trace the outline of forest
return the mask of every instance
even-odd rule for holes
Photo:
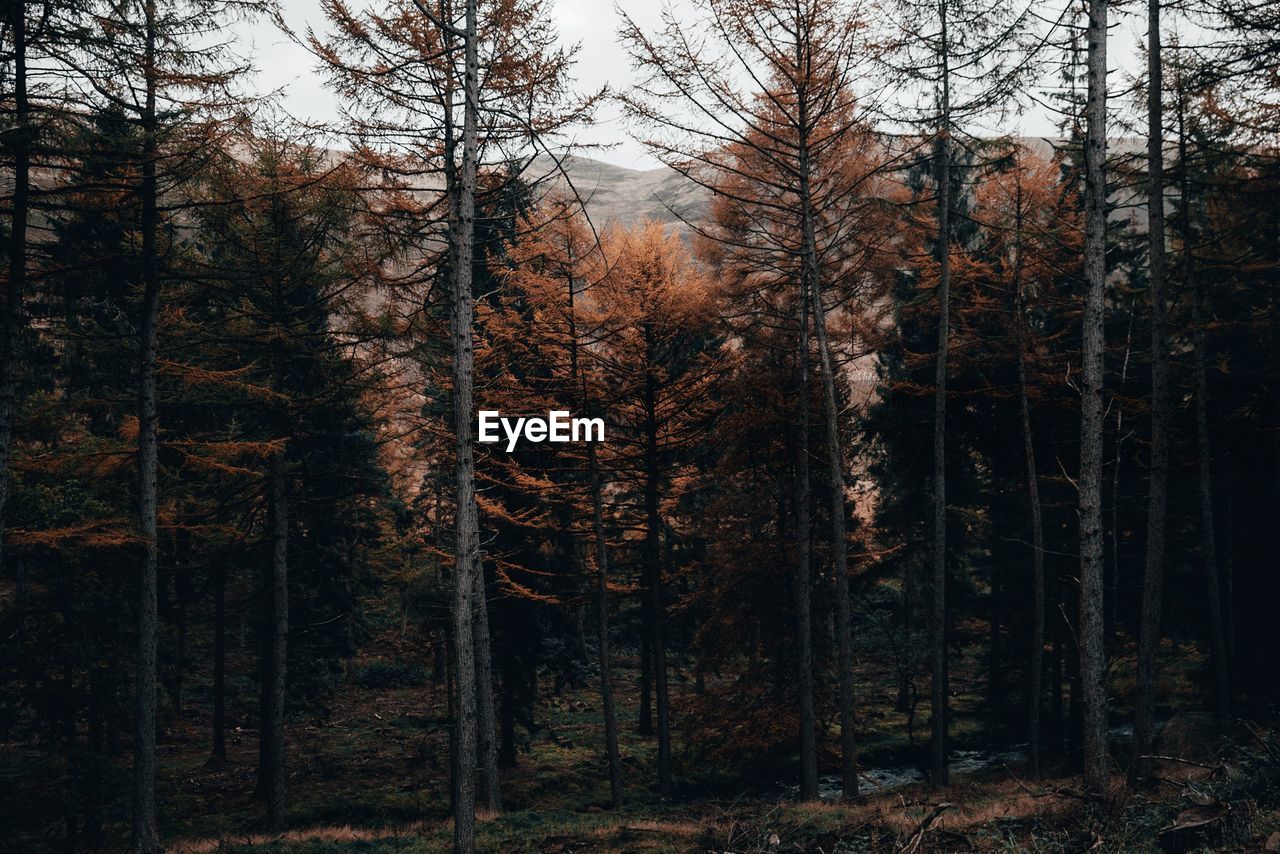
[[[580,86],[579,48],[559,32],[556,0],[317,0],[300,28],[274,0],[4,0],[0,39],[0,850],[19,852],[567,852],[1280,851],[1280,119],[1280,6],[1261,0],[685,0],[650,16],[617,9],[614,54],[626,85]],[[314,122],[256,83],[243,29],[252,24],[304,49],[339,118]],[[608,115],[660,168],[625,172],[646,201],[605,208],[583,132]],[[569,442],[498,430],[498,415],[573,419]],[[1051,117],[1052,135],[1023,132],[1029,114]]]

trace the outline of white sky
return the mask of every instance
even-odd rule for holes
[[[615,5],[608,0],[552,0],[560,34],[565,43],[581,46],[575,71],[580,90],[590,92],[606,84],[616,90],[626,88],[633,76],[629,61],[617,40],[621,8],[648,31],[658,28],[660,0],[621,0]],[[269,21],[260,21],[245,28],[240,51],[251,58],[256,68],[255,88],[259,91],[281,90],[283,107],[291,114],[303,120],[329,121],[337,118],[336,101],[317,72],[315,59],[304,49],[294,44]],[[637,142],[630,138],[617,106],[606,104],[598,113],[596,124],[579,132],[577,142],[607,147],[586,152],[588,156],[629,168],[649,169],[658,165]],[[1110,38],[1111,65],[1129,69],[1138,61],[1134,46],[1145,32],[1145,23],[1132,17],[1119,21]],[[304,33],[309,24],[322,32],[326,23],[316,0],[279,0],[285,20],[295,32]],[[1016,120],[1022,133],[1029,136],[1054,135],[1055,121],[1046,111],[1034,109]],[[377,0],[352,0],[355,7]],[[1117,79],[1112,85],[1125,85]]]

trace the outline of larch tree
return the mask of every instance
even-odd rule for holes
[[[726,240],[727,253],[751,257],[750,265],[790,276],[796,290],[791,306],[796,358],[793,379],[798,400],[807,401],[811,371],[810,316],[817,341],[826,439],[842,744],[842,788],[847,798],[858,792],[849,583],[845,454],[837,395],[838,356],[828,331],[828,314],[848,307],[857,290],[857,259],[877,253],[878,233],[863,239],[855,213],[880,163],[878,145],[866,131],[864,111],[856,100],[855,56],[862,45],[863,12],[859,7],[815,2],[752,4],[731,0],[705,0],[696,5],[692,23],[686,10],[664,9],[662,30],[651,35],[627,18],[621,33],[642,79],[623,99],[630,114],[646,131],[645,145],[662,161],[756,222],[742,240]],[[811,618],[812,571],[808,407],[800,406],[794,432],[795,582],[801,798],[817,798],[817,753]],[[724,234],[711,228],[700,233],[713,242]]]
[[[1208,101],[1213,89],[1194,91],[1194,70],[1181,63],[1175,66],[1173,90],[1176,125],[1178,206],[1177,211],[1177,233],[1180,252],[1182,282],[1190,308],[1193,380],[1202,558],[1205,579],[1209,642],[1213,672],[1212,689],[1215,723],[1220,730],[1229,730],[1232,712],[1231,667],[1227,637],[1214,506],[1213,455],[1209,415],[1208,336],[1204,292],[1198,273],[1196,254],[1202,228],[1198,211],[1201,204],[1195,189],[1195,180],[1206,181],[1205,166],[1196,162],[1192,140],[1206,137],[1194,100],[1198,95]]]
[[[590,311],[590,291],[609,268],[596,235],[568,198],[549,198],[534,212],[532,219],[538,221],[511,247],[510,267],[503,278],[514,291],[513,306],[503,327],[509,339],[506,348],[509,360],[523,365],[526,385],[519,405],[530,409],[528,401],[551,392],[552,409],[565,407],[587,417],[604,409],[608,399],[599,370],[593,370],[587,350],[596,345],[596,321]],[[599,666],[605,754],[609,770],[611,806],[622,807],[623,789],[609,639],[609,549],[605,521],[604,472],[595,442],[586,445],[585,458],[570,459],[567,463],[580,474],[585,466],[586,495],[577,495],[575,514],[590,521],[576,537],[591,540],[595,566],[597,657]],[[539,365],[545,372],[529,377],[528,365]],[[557,484],[558,489],[572,488],[570,484]]]
[[[560,47],[549,9],[543,0],[398,2],[382,10],[361,10],[341,0],[326,0],[323,8],[332,33],[308,33],[306,40],[342,101],[346,130],[360,156],[407,192],[406,203],[387,206],[387,221],[411,247],[408,270],[397,282],[422,299],[438,267],[447,272],[456,466],[456,528],[453,620],[456,693],[455,847],[461,851],[474,850],[475,770],[481,771],[481,801],[490,809],[501,809],[486,597],[479,547],[479,518],[475,502],[473,375],[475,220],[479,175],[494,164],[514,162],[521,173],[537,154],[560,144],[564,130],[589,118],[595,99],[574,97],[569,86],[574,50]]]
[[[1104,609],[1102,495],[1105,321],[1104,297],[1107,273],[1107,197],[1106,174],[1107,128],[1107,47],[1109,0],[1088,0],[1086,126],[1084,144],[1085,175],[1084,208],[1085,239],[1084,260],[1085,289],[1082,328],[1081,438],[1078,482],[1080,570],[1077,640],[1083,709],[1084,775],[1086,792],[1095,797],[1105,796],[1109,776],[1107,728],[1106,663]]]
[[[1044,389],[1052,380],[1046,352],[1051,345],[1042,317],[1063,312],[1059,281],[1068,277],[1079,250],[1078,194],[1063,186],[1060,159],[1041,156],[1019,142],[1012,151],[1008,168],[996,172],[976,187],[972,217],[983,225],[992,269],[983,275],[1008,293],[1012,318],[1009,338],[1015,364],[1017,421],[1020,433],[1029,526],[1031,608],[1026,665],[1028,769],[1032,776],[1040,776],[1043,745],[1041,718],[1044,694],[1045,610],[1047,599],[1045,517],[1038,449],[1045,441],[1035,433],[1036,415],[1055,404]]]
[[[123,111],[139,129],[139,149],[128,155],[138,170],[134,191],[140,211],[138,223],[140,297],[137,320],[138,503],[137,522],[141,540],[136,625],[137,634],[133,837],[129,847],[136,852],[161,851],[155,805],[158,506],[157,330],[169,247],[166,227],[182,208],[180,200],[194,168],[221,131],[219,124],[240,102],[233,87],[244,66],[220,33],[238,20],[266,9],[267,0],[139,0],[130,3],[91,3],[81,18],[77,47],[59,56],[77,68],[88,89],[107,106]]]
[[[1163,606],[1168,504],[1170,405],[1170,381],[1166,262],[1164,151],[1164,96],[1160,0],[1149,0],[1147,12],[1147,73],[1145,82],[1147,101],[1147,189],[1148,274],[1151,306],[1151,419],[1146,551],[1143,573],[1137,658],[1137,677],[1132,760],[1129,773],[1137,780],[1148,778],[1153,763],[1147,758],[1152,751],[1158,650]]]
[[[310,413],[332,404],[315,375],[319,368],[341,346],[331,337],[340,319],[350,324],[360,314],[356,306],[372,281],[380,258],[374,237],[362,231],[358,168],[351,162],[331,162],[308,140],[277,128],[258,127],[258,136],[239,141],[245,161],[231,160],[206,171],[211,202],[197,212],[207,247],[206,267],[197,271],[231,319],[231,333],[241,335],[239,349],[254,371],[243,379],[251,395],[266,401],[259,419],[264,443],[269,444],[263,502],[270,567],[263,593],[269,608],[263,687],[260,782],[270,829],[278,833],[285,828],[285,722],[290,601],[289,555],[298,551],[289,541],[300,513],[290,508],[291,496],[307,497],[291,484],[299,478],[300,444],[306,445]]]
[[[7,278],[5,283],[3,313],[0,317],[0,578],[6,570],[4,551],[5,511],[9,490],[9,458],[13,432],[12,427],[16,402],[21,340],[26,324],[23,312],[23,300],[28,272],[27,229],[30,216],[31,150],[35,141],[28,70],[31,53],[27,2],[11,3],[5,26],[5,64],[11,64],[12,112],[6,116],[5,147],[14,172],[7,251]]]
[[[1034,45],[1027,38],[1035,22],[1030,6],[1000,0],[898,0],[885,60],[888,71],[903,85],[895,101],[909,122],[920,131],[920,144],[932,146],[936,235],[932,245],[938,267],[938,314],[934,379],[933,442],[933,534],[930,585],[931,758],[930,781],[935,788],[949,784],[948,751],[947,571],[946,412],[950,329],[953,225],[958,199],[965,195],[966,171],[954,168],[958,152],[975,148],[975,127],[1003,114],[1014,100],[1034,61]]]
[[[642,588],[649,609],[658,748],[658,793],[664,800],[672,797],[671,716],[667,667],[667,594],[664,589],[663,543],[669,528],[667,509],[689,478],[682,476],[693,437],[709,423],[710,390],[718,378],[721,347],[707,281],[678,237],[666,233],[658,223],[644,223],[631,230],[612,230],[604,236],[603,256],[609,260],[608,271],[585,295],[596,345],[579,353],[592,371],[598,371],[611,391],[605,417],[613,432],[605,462],[625,496],[622,512],[643,536],[638,555],[644,581]]]

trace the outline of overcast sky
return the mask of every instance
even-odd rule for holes
[[[617,41],[620,7],[646,30],[655,30],[659,22],[659,0],[619,0],[616,6],[608,0],[552,0],[561,38],[568,44],[580,44],[576,74],[581,91],[592,91],[606,84],[617,90],[627,87],[631,79],[630,63]],[[266,20],[247,27],[245,51],[250,54],[257,69],[257,86],[260,91],[283,90],[283,106],[293,115],[304,120],[325,121],[337,118],[335,98],[324,86],[312,55],[293,43]],[[616,107],[608,104],[599,112],[597,124],[580,132],[577,141],[610,147],[590,152],[589,156],[625,167],[647,169],[658,165],[637,142],[631,139]],[[315,0],[281,0],[284,18],[295,32],[304,33],[308,24],[322,31],[326,24]],[[1131,67],[1136,56],[1133,46],[1142,33],[1130,18],[1113,31],[1111,41],[1112,66]],[[1054,120],[1045,110],[1033,110],[1016,120],[1023,134],[1033,136],[1054,134]],[[353,0],[353,5],[358,7],[367,0]]]

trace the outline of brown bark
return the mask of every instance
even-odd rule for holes
[[[1099,797],[1105,795],[1108,781],[1106,676],[1101,505],[1104,326],[1104,293],[1106,274],[1106,52],[1108,0],[1089,0],[1087,38],[1088,87],[1086,105],[1085,174],[1085,269],[1086,289],[1083,322],[1083,347],[1079,497],[1080,572],[1078,638],[1083,708],[1084,780],[1087,793]]]

